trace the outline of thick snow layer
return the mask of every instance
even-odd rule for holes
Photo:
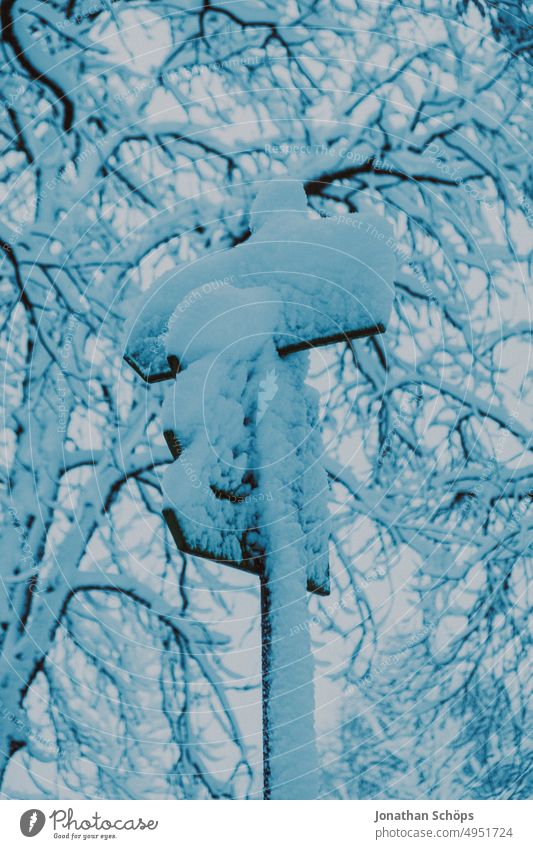
[[[245,242],[230,250],[206,256],[184,265],[165,275],[132,307],[132,316],[126,329],[126,354],[152,371],[165,368],[164,346],[169,327],[182,324],[182,320],[197,301],[207,309],[209,296],[226,288],[270,288],[278,301],[284,305],[283,322],[277,329],[277,347],[325,339],[343,333],[358,332],[387,324],[393,298],[395,262],[390,224],[378,216],[354,214],[327,218],[311,218],[301,183],[286,182],[266,185],[254,203],[251,216],[252,236]]]
[[[185,272],[194,266],[182,266],[164,274],[157,280],[147,293],[135,299],[131,306],[130,316],[126,324],[124,334],[124,346],[126,355],[140,366],[145,374],[155,374],[167,371],[166,336],[170,317],[186,302],[187,297],[194,286],[191,275]]]
[[[286,198],[267,198],[274,211],[269,218],[265,212],[258,212],[260,225],[249,240],[238,247],[239,274],[245,286],[267,285],[278,294],[284,305],[285,326],[279,329],[278,343],[282,346],[387,325],[394,294],[395,259],[392,248],[393,236],[389,223],[377,216],[346,215],[338,217],[311,219],[305,208],[298,211],[284,209],[282,204],[294,199],[294,184],[287,183]],[[265,198],[261,206],[268,206]],[[259,206],[261,194],[255,206]]]
[[[265,333],[265,322],[260,323],[261,333],[249,335],[245,321],[226,321],[226,347],[220,351],[210,346],[207,333],[203,344],[198,343],[203,356],[194,362],[189,362],[193,344],[185,345],[182,352],[187,364],[167,395],[163,410],[164,427],[177,435],[183,450],[180,456],[167,470],[164,477],[165,509],[173,509],[190,548],[210,554],[216,559],[230,559],[238,562],[242,559],[241,540],[245,531],[258,525],[259,501],[253,465],[255,432],[251,424],[256,418],[262,363],[266,362],[264,349],[269,346],[273,351],[272,334],[276,319],[271,315],[269,333]],[[246,294],[236,290],[228,296],[235,307],[235,294],[243,297],[243,308],[246,312]],[[214,329],[212,340],[218,339],[218,330]]]
[[[169,322],[166,340],[167,353],[176,355],[183,367],[208,354],[246,358],[254,357],[259,345],[267,339],[271,339],[276,328],[282,321],[279,301],[271,290],[265,287],[258,287],[252,290],[240,289],[228,285],[223,288],[215,289],[204,294],[202,287],[191,292],[186,307],[180,306]]]

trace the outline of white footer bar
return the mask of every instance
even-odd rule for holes
[[[2,847],[42,847],[68,845],[115,846],[119,849],[131,847],[225,849],[351,849],[407,847],[411,849],[428,849],[465,847],[491,849],[531,849],[533,845],[533,803],[525,801],[307,801],[302,802],[214,801],[81,801],[3,800],[0,805]]]

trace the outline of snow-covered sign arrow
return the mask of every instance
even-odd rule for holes
[[[164,514],[179,550],[245,569],[259,576],[262,590],[265,798],[314,798],[319,792],[313,721],[313,669],[308,629],[300,626],[307,620],[305,590],[329,593],[327,479],[322,465],[317,393],[306,385],[308,357],[287,355],[338,341],[384,332],[391,308],[395,265],[390,227],[385,220],[374,216],[312,217],[301,183],[266,184],[252,207],[252,237],[238,247],[184,266],[156,283],[135,311],[127,331],[126,359],[148,382],[176,376],[163,406],[164,433],[174,460],[164,475]]]

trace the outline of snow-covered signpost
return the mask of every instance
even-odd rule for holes
[[[164,434],[174,461],[164,475],[164,516],[180,551],[222,562],[257,575],[261,584],[264,784],[264,798],[295,799],[316,798],[319,791],[314,726],[313,664],[307,618],[306,592],[329,593],[327,478],[322,466],[317,393],[306,385],[308,358],[304,349],[383,332],[391,309],[395,263],[391,230],[385,220],[374,216],[312,217],[301,183],[268,183],[257,196],[251,215],[252,236],[238,247],[182,266],[156,283],[138,306],[128,326],[125,359],[148,382],[176,377],[163,405]]]

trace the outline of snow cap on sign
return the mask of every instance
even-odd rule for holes
[[[211,313],[226,309],[225,300],[232,297],[230,289],[270,288],[274,302],[279,304],[281,320],[276,329],[276,343],[280,354],[384,331],[390,314],[394,292],[395,258],[391,226],[378,215],[349,215],[311,218],[302,183],[294,181],[277,181],[264,184],[251,209],[250,219],[252,234],[248,240],[234,248],[205,256],[180,266],[164,275],[133,307],[126,331],[125,358],[144,378],[151,381],[174,376],[166,357],[178,358],[184,342],[180,338],[180,325],[189,326],[188,310],[195,307]]]

